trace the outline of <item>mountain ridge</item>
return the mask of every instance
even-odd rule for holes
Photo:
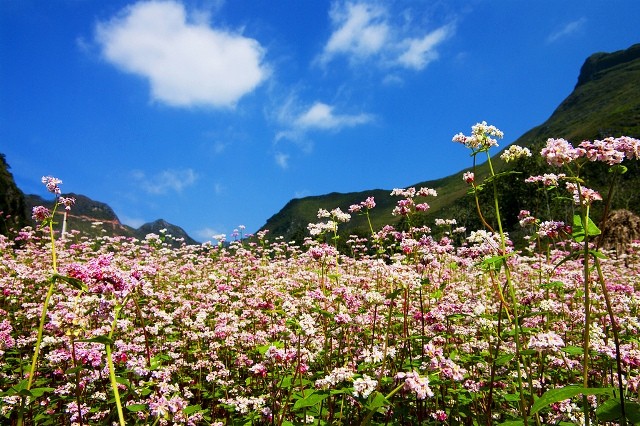
[[[580,70],[575,88],[560,104],[546,121],[524,133],[512,143],[528,148],[535,153],[539,152],[547,138],[564,138],[578,143],[586,139],[599,139],[610,136],[623,136],[640,137],[640,44],[635,44],[627,49],[609,53],[599,52],[593,54],[586,59]],[[306,232],[307,223],[318,222],[317,213],[318,207],[330,210],[337,207],[345,210],[352,204],[357,204],[369,196],[374,196],[377,206],[369,214],[375,230],[386,224],[399,224],[401,218],[390,215],[397,199],[390,196],[390,190],[377,189],[345,193],[331,193],[290,200],[280,211],[269,218],[261,230],[268,230],[272,236],[280,236],[287,240],[301,241]],[[471,200],[466,198],[468,186],[462,179],[462,173],[471,169],[467,168],[442,178],[420,182],[408,186],[432,188],[438,190],[438,197],[429,198],[430,209],[428,215],[441,217],[454,216],[461,225],[480,228],[474,210],[467,207]],[[352,216],[351,222],[340,225],[346,235],[353,234],[368,235],[369,225],[363,216]],[[633,185],[640,185],[640,171],[635,161],[622,181],[624,191],[618,198],[633,194]],[[527,163],[528,170],[540,171],[549,168],[538,158]],[[498,171],[510,169],[499,157],[501,151],[491,156],[493,164]],[[476,179],[488,176],[487,166],[485,162],[476,168]],[[637,213],[640,209],[640,201],[623,206]],[[516,208],[515,203],[506,203],[505,210]],[[525,199],[532,194],[519,193],[520,198]],[[517,215],[510,211],[512,223]]]

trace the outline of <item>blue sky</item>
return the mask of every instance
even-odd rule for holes
[[[543,1],[495,0],[438,1],[186,0],[163,1],[77,0],[0,0],[0,152],[5,154],[18,185],[24,192],[46,195],[39,178],[50,174],[63,180],[63,191],[83,194],[112,206],[122,222],[134,226],[161,218],[180,226],[201,242],[245,224],[247,232],[255,232],[292,198],[330,193],[396,188],[451,175],[471,164],[465,148],[451,142],[451,137],[483,119],[504,131],[503,147],[546,119],[574,87],[583,61],[594,52],[622,50],[640,41],[638,0]]]

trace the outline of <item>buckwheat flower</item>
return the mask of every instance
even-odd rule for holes
[[[437,196],[437,192],[436,190],[431,188],[421,187],[416,193],[417,196],[427,197],[428,196],[432,196],[436,197]]]
[[[452,141],[461,143],[469,148],[476,150],[477,149],[486,150],[493,146],[498,146],[497,140],[495,138],[502,138],[504,133],[492,125],[488,125],[484,120],[482,123],[478,123],[472,127],[472,136],[466,136],[461,133],[456,134],[452,139]],[[493,138],[489,137],[491,136],[496,136]]]
[[[514,160],[524,157],[531,157],[532,154],[528,148],[524,148],[517,145],[511,145],[508,149],[501,154],[500,157],[502,159],[507,163]]]
[[[543,238],[546,237],[554,239],[558,237],[561,233],[561,232],[565,231],[565,223],[561,221],[545,221],[539,224],[538,235]]]
[[[57,195],[60,195],[61,193],[59,186],[62,182],[61,180],[51,176],[43,176],[41,180],[43,184],[45,184],[46,187],[48,191]]]
[[[474,182],[475,180],[475,176],[473,172],[465,172],[463,175],[463,179],[466,183],[470,184]]]
[[[366,200],[360,203],[362,206],[368,209],[373,209],[376,205],[374,198],[375,197],[368,197]]]
[[[335,208],[330,212],[333,219],[338,222],[348,222],[351,218],[351,217],[348,213],[344,213],[340,208]]]
[[[536,221],[535,217],[531,216],[531,213],[527,210],[521,210],[518,216],[519,223],[521,227],[525,227],[529,225],[534,224]]]
[[[71,210],[71,208],[74,204],[75,206],[75,198],[71,197],[60,197],[59,199],[59,203],[65,207],[65,210]]]
[[[420,203],[415,205],[416,211],[420,211],[423,212],[427,211],[430,207],[429,204],[425,203]]]
[[[51,214],[50,210],[43,206],[35,206],[32,210],[32,218],[40,223],[51,216]]]
[[[317,217],[320,218],[327,218],[331,216],[331,215],[328,210],[322,208],[318,210]]]
[[[362,210],[362,206],[361,205],[353,204],[355,205],[351,205],[348,210],[349,210],[350,213],[357,213],[361,211]]]
[[[603,140],[597,140],[593,142],[588,141],[584,141],[578,146],[585,150],[585,157],[592,161],[604,162],[610,165],[619,164],[624,160],[625,155],[624,151],[620,151],[617,149],[617,145],[614,138],[607,138]]]
[[[373,379],[366,374],[364,374],[362,378],[358,378],[354,380],[353,385],[354,389],[353,394],[355,397],[359,397],[366,398],[374,391],[378,384],[377,380]]]
[[[544,175],[531,176],[525,179],[525,183],[541,183],[545,186],[558,186],[558,181],[566,177],[566,174],[542,174]]]
[[[428,377],[422,377],[415,371],[409,372],[411,373],[400,372],[395,375],[396,379],[404,380],[404,384],[403,389],[406,391],[416,393],[416,398],[420,400],[424,400],[428,397],[433,397],[434,395],[433,391],[429,386],[429,381]]]
[[[556,333],[551,331],[552,332],[545,332],[539,333],[531,337],[529,341],[528,347],[531,349],[542,351],[548,350],[552,352],[556,352],[566,345],[565,344],[562,338]]]
[[[545,147],[541,151],[541,156],[546,160],[548,164],[559,167],[570,163],[574,160],[580,157],[580,151],[573,147],[569,142],[562,138],[558,139],[549,138]]]
[[[615,139],[613,143],[616,149],[624,153],[627,159],[640,159],[640,140],[636,139],[626,136],[622,136],[616,139]]]
[[[567,182],[566,186],[569,191],[572,192],[573,196],[574,203],[577,205],[584,205],[582,206],[591,205],[595,201],[601,201],[602,199],[601,195],[596,191],[581,185],[580,187],[580,191],[578,191],[578,185],[572,182]]]

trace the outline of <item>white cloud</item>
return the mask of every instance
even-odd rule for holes
[[[337,4],[333,6],[330,12],[330,18],[335,29],[328,41],[319,60],[322,64],[330,61],[332,57],[338,54],[355,55],[359,57],[367,57],[380,51],[387,40],[389,33],[389,27],[384,16],[384,9],[364,3],[354,4],[348,2],[344,8]]]
[[[398,63],[408,68],[412,68],[416,70],[420,70],[426,67],[429,63],[438,58],[438,53],[434,48],[449,36],[453,30],[453,26],[444,26],[437,29],[421,38],[411,39],[407,39],[403,42],[407,47],[405,51],[398,58]]]
[[[197,179],[197,175],[191,168],[180,170],[164,170],[152,176],[148,176],[144,171],[137,170],[132,173],[132,177],[143,190],[150,194],[158,195],[165,194],[172,191],[180,193],[185,188],[195,183]]]
[[[347,127],[353,127],[373,121],[373,115],[365,113],[353,114],[337,114],[333,111],[335,107],[322,102],[315,102],[311,106],[303,108],[299,106],[294,98],[290,98],[283,106],[278,114],[278,120],[287,128],[280,131],[276,134],[275,140],[287,139],[296,142],[307,151],[311,150],[311,143],[306,136],[309,131],[331,131],[336,132]],[[279,164],[286,164],[281,157]]]
[[[202,13],[192,15],[196,18],[189,20],[183,4],[174,1],[151,0],[137,3],[124,9],[120,15],[107,22],[97,23],[96,38],[101,47],[104,58],[123,71],[144,77],[149,80],[153,99],[172,106],[181,107],[197,106],[233,107],[241,97],[251,92],[268,77],[269,70],[263,62],[264,50],[258,41],[228,31],[211,28],[205,21]]]
[[[550,34],[547,38],[547,43],[552,43],[560,39],[571,35],[576,33],[581,30],[586,23],[587,19],[583,17],[579,19],[568,23],[559,29]]]
[[[210,241],[214,240],[214,236],[220,235],[221,233],[217,230],[213,228],[207,227],[206,227],[195,231],[194,236],[197,241]]]
[[[421,70],[438,57],[436,47],[449,37],[455,33],[455,26],[451,24],[443,25],[428,33],[416,35],[409,26],[392,23],[391,14],[382,4],[374,4],[367,2],[347,2],[343,3],[334,3],[329,15],[333,27],[333,31],[322,52],[316,59],[317,63],[325,65],[340,55],[348,57],[351,64],[361,63],[367,59],[375,60],[379,66],[406,68]],[[410,12],[404,11],[404,18],[410,20]]]
[[[143,219],[141,218],[137,218],[120,215],[119,214],[119,218],[121,222],[122,223],[129,226],[133,228],[138,228],[147,222]]]
[[[274,158],[276,162],[277,165],[283,169],[287,169],[288,167],[288,163],[290,156],[287,154],[281,153],[279,152],[275,154]]]
[[[310,108],[295,119],[294,123],[294,127],[302,129],[338,130],[344,127],[351,127],[371,121],[372,117],[368,114],[363,113],[355,115],[350,115],[346,114],[336,115],[333,111],[334,107],[321,102],[315,102]]]

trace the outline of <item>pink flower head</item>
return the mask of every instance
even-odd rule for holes
[[[573,193],[573,200],[576,205],[584,205],[582,206],[591,205],[595,201],[602,201],[602,196],[598,192],[592,189],[588,188],[584,186],[580,186],[580,191],[578,191],[578,185],[571,182],[567,182],[566,186],[569,191]]]
[[[546,147],[541,150],[541,156],[546,159],[548,164],[560,167],[571,162],[580,157],[581,152],[572,146],[569,142],[564,139],[557,139],[549,138],[547,141]]]
[[[51,176],[43,176],[42,178],[42,182],[46,187],[48,191],[57,195],[60,195],[61,193],[59,186],[62,182],[61,180]]]
[[[63,205],[65,208],[65,210],[71,210],[71,205],[72,207],[75,203],[75,198],[71,197],[60,197],[59,199],[59,203]]]
[[[621,136],[613,141],[615,148],[619,151],[623,152],[627,159],[640,159],[640,140],[636,139],[626,136]]]
[[[51,214],[50,210],[43,206],[35,206],[32,210],[32,218],[37,221],[41,222],[50,217],[52,215]]]
[[[554,239],[558,237],[561,233],[566,230],[564,222],[560,221],[546,221],[541,223],[540,224],[538,234],[541,237],[546,237]]]
[[[475,180],[475,176],[473,172],[465,172],[463,175],[463,179],[466,183],[470,184],[474,182]]]

